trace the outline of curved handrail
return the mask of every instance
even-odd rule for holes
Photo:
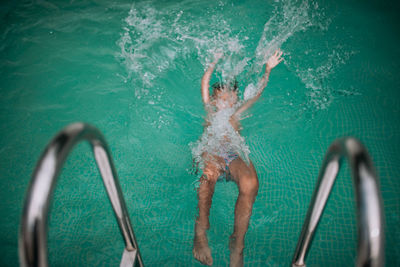
[[[358,140],[350,137],[336,140],[331,146],[326,154],[323,163],[302,230],[295,252],[291,266],[305,266],[305,259],[319,221],[333,185],[341,166],[341,161],[343,157],[347,157],[351,168],[356,194],[356,198],[358,213],[358,256],[356,266],[370,266],[372,267],[383,266],[384,262],[384,217],[381,197],[378,180],[373,167],[371,159],[366,150]]]
[[[121,188],[119,184],[116,171],[107,145],[102,135],[96,128],[84,123],[76,123],[68,126],[58,133],[46,148],[37,164],[31,180],[24,206],[19,239],[19,254],[21,266],[48,266],[47,235],[47,221],[50,204],[58,176],[65,161],[74,146],[82,140],[86,140],[90,143],[108,195],[112,205],[120,230],[125,242],[125,249],[122,257],[121,266],[136,265],[143,266],[142,261],[126,207]]]

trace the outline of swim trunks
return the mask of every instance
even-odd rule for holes
[[[229,152],[222,158],[224,158],[225,164],[225,169],[223,173],[218,179],[219,182],[225,178],[226,181],[231,181],[232,179],[229,169],[229,164],[234,160],[240,156],[237,153],[233,152]]]

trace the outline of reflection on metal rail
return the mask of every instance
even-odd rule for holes
[[[143,264],[134,234],[118,180],[116,171],[112,159],[105,141],[101,133],[95,128],[89,125],[82,123],[76,123],[68,126],[59,133],[50,143],[46,148],[39,161],[33,174],[31,182],[28,191],[24,206],[19,239],[19,254],[21,266],[48,266],[47,235],[47,221],[50,204],[58,175],[69,153],[77,143],[83,140],[87,140],[92,146],[93,152],[116,217],[120,230],[125,242],[125,247],[120,266],[143,266]]]
[[[358,212],[357,216],[358,220],[358,254],[356,266],[368,266],[375,267],[384,265],[384,221],[383,208],[378,181],[369,156],[366,150],[359,141],[353,138],[344,138],[336,141],[332,144],[326,154],[312,198],[292,262],[292,266],[305,266],[305,259],[314,234],[331,190],[340,168],[342,158],[347,156],[351,168],[356,195],[356,199]]]

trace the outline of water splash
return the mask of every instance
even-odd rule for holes
[[[199,169],[203,169],[204,165],[204,155],[215,156],[226,158],[233,154],[239,155],[245,162],[249,164],[249,155],[250,151],[243,137],[233,127],[230,122],[230,118],[236,110],[237,106],[230,108],[226,108],[209,114],[207,121],[209,125],[206,127],[201,138],[197,142],[189,144],[191,145],[193,157]],[[222,169],[225,169],[225,164],[218,166]]]
[[[186,9],[180,5],[173,5],[164,10],[158,10],[149,3],[138,3],[132,5],[129,15],[125,20],[121,37],[117,43],[121,50],[118,56],[128,72],[124,82],[132,81],[135,85],[135,97],[141,98],[150,94],[150,90],[154,85],[154,81],[162,77],[168,70],[175,69],[177,58],[184,58],[193,53],[197,53],[199,59],[204,68],[211,62],[213,54],[218,51],[224,51],[225,59],[222,64],[217,67],[217,71],[222,73],[223,81],[242,72],[247,63],[247,58],[234,61],[239,58],[244,48],[238,35],[233,34],[229,23],[218,14],[211,14],[210,18],[206,20],[197,18],[190,8],[190,6]]]
[[[119,56],[127,71],[126,82],[131,81],[135,84],[134,88],[136,98],[151,98],[148,103],[155,106],[162,103],[162,97],[152,97],[164,95],[167,89],[156,83],[177,66],[179,59],[190,59],[194,54],[205,70],[212,60],[215,52],[224,52],[224,57],[215,69],[221,81],[229,83],[238,76],[248,84],[243,93],[244,101],[254,97],[259,90],[260,72],[264,71],[263,65],[278,47],[284,50],[285,64],[290,72],[298,77],[299,81],[304,84],[306,100],[305,105],[313,107],[317,110],[327,108],[333,100],[333,91],[327,84],[335,69],[349,59],[350,54],[330,50],[328,55],[316,53],[313,48],[308,51],[302,51],[301,55],[296,55],[296,43],[292,44],[291,40],[305,42],[304,34],[298,34],[308,31],[312,33],[327,31],[330,21],[316,3],[307,0],[299,1],[291,0],[277,1],[274,5],[274,10],[264,25],[256,49],[251,52],[245,45],[249,35],[254,34],[243,29],[238,30],[233,26],[234,16],[222,16],[220,10],[198,6],[204,4],[188,0],[185,5],[169,3],[167,7],[157,8],[151,2],[134,3],[125,21],[119,43],[120,51]],[[231,109],[213,114],[208,118],[209,124],[199,141],[191,144],[193,157],[200,166],[204,165],[201,155],[205,152],[221,156],[228,151],[236,151],[247,161],[250,152],[243,137],[233,130],[228,120],[232,113]],[[229,144],[221,145],[225,136],[230,140]],[[197,10],[205,10],[200,15]]]
[[[259,72],[261,68],[266,62],[268,58],[292,36],[299,31],[303,31],[314,24],[312,19],[310,5],[308,1],[282,1],[282,5],[277,6],[272,17],[265,23],[263,32],[256,49],[255,56],[256,60],[254,66],[256,72]]]
[[[336,95],[347,96],[360,94],[351,90],[345,90],[335,89],[330,86],[330,83],[337,70],[349,60],[351,56],[357,52],[351,52],[345,51],[340,45],[331,51],[327,51],[325,56],[316,58],[317,64],[311,64],[306,68],[301,68],[296,61],[290,63],[291,67],[295,69],[295,73],[308,90],[306,93],[308,108],[319,110],[327,109],[334,100]],[[312,52],[305,51],[306,55]],[[320,54],[316,56],[320,56],[323,53]]]
[[[314,106],[317,110],[327,108],[333,100],[333,90],[324,83],[343,60],[348,60],[348,56],[337,53],[333,56],[340,59],[331,59],[331,55],[316,53],[315,48],[305,52],[305,56],[294,57],[296,46],[287,45],[290,40],[300,32],[304,32],[308,30],[323,32],[327,30],[331,20],[325,16],[324,11],[315,3],[308,1],[283,0],[275,3],[271,17],[265,23],[255,51],[246,50],[245,42],[250,38],[244,29],[238,31],[233,25],[234,18],[222,16],[220,11],[213,11],[204,7],[200,7],[201,3],[186,1],[185,5],[171,4],[167,7],[158,9],[148,2],[133,4],[125,21],[122,34],[118,44],[121,50],[119,56],[126,68],[127,72],[126,82],[131,81],[135,86],[135,97],[140,98],[154,94],[154,82],[163,77],[167,71],[176,68],[176,61],[195,53],[205,70],[213,58],[213,54],[218,51],[224,51],[225,58],[217,65],[216,71],[220,77],[221,81],[229,82],[242,74],[242,79],[248,84],[244,91],[244,99],[246,100],[254,96],[260,88],[258,84],[259,77],[267,60],[277,48],[283,47],[286,66],[295,74],[308,90],[305,94],[308,100],[307,106]],[[207,19],[198,16],[198,9],[206,9]],[[312,63],[306,62],[308,57],[315,57]],[[158,104],[157,99],[151,99],[151,103]],[[305,38],[296,38],[304,43]],[[222,0],[219,6],[226,5]],[[328,61],[320,60],[327,57]]]
[[[121,50],[119,55],[126,68],[128,75],[126,81],[133,78],[134,82],[139,82],[140,86],[136,87],[135,96],[139,98],[150,93],[149,88],[153,86],[153,81],[171,66],[171,62],[177,57],[177,50],[174,46],[174,42],[164,33],[168,33],[168,29],[166,19],[157,10],[150,6],[145,5],[138,8],[132,7],[127,18],[125,20],[126,25],[123,28],[123,32],[119,41],[117,42]]]
[[[272,17],[265,23],[263,31],[255,52],[253,66],[251,70],[248,74],[248,80],[250,81],[244,92],[244,100],[254,97],[260,89],[260,85],[258,83],[259,72],[264,71],[263,67],[269,58],[278,48],[282,48],[288,40],[299,32],[303,32],[312,27],[325,31],[331,21],[326,19],[316,3],[311,3],[308,1],[282,1],[281,4],[276,6]],[[290,48],[285,51],[284,57],[291,53]],[[286,60],[285,64],[292,64],[291,60]],[[303,68],[296,68],[296,70],[301,69]],[[315,73],[311,72],[311,76]],[[302,78],[301,82],[305,82]]]

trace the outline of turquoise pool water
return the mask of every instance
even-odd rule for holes
[[[399,33],[398,6],[388,1],[180,1],[99,1],[24,1],[1,4],[0,45],[0,143],[0,215],[0,266],[18,265],[17,245],[18,227],[25,193],[37,159],[50,138],[65,125],[77,121],[86,121],[98,127],[104,134],[110,146],[143,258],[146,266],[201,266],[192,257],[192,240],[197,201],[195,188],[196,178],[191,169],[192,158],[189,144],[201,137],[204,112],[199,91],[200,79],[213,50],[225,50],[226,58],[219,66],[213,81],[236,74],[241,92],[259,77],[263,55],[279,45],[284,52],[285,62],[273,70],[268,87],[243,124],[243,133],[260,180],[260,187],[246,239],[245,266],[289,266],[324,153],[335,138],[348,135],[356,136],[368,147],[379,174],[386,218],[386,266],[399,266],[400,220],[400,126]],[[88,145],[82,143],[71,155],[62,172],[56,190],[49,223],[49,256],[51,266],[110,266],[118,264],[123,250],[123,242]],[[334,187],[308,257],[308,266],[354,266],[356,255],[356,227],[353,189],[348,169],[345,165]],[[233,227],[233,211],[238,189],[233,183],[222,182],[217,185],[212,207],[209,237],[215,266],[227,266],[229,260],[228,239]]]

